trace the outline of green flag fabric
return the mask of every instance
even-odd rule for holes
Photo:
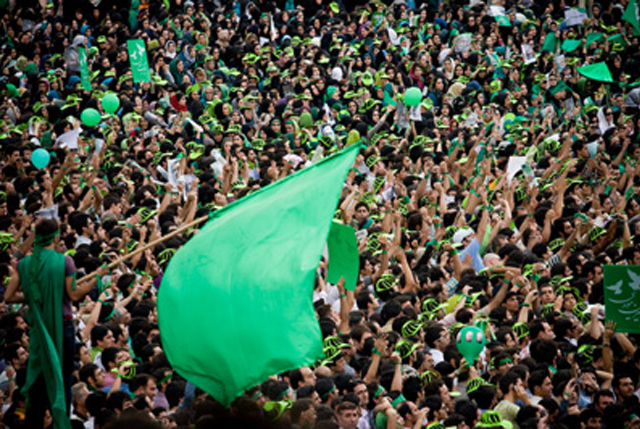
[[[334,221],[331,227],[328,242],[328,250],[329,258],[327,270],[327,281],[332,284],[337,284],[341,277],[345,277],[345,283],[344,287],[349,290],[354,291],[356,286],[359,272],[359,260],[358,245],[354,228],[348,225],[344,225],[338,222]]]
[[[581,45],[582,41],[580,40],[566,39],[563,43],[561,47],[562,50],[566,52],[571,52],[578,48]]]
[[[88,65],[87,52],[85,47],[79,47],[78,50],[79,64],[81,80],[81,84],[84,90],[91,91],[92,87],[90,80]]]
[[[499,15],[494,17],[496,18],[495,19],[498,24],[498,26],[503,27],[511,27],[512,25],[507,15]]]
[[[622,14],[622,19],[626,21],[631,24],[634,29],[634,35],[640,34],[640,7],[638,4],[638,0],[631,0],[628,4],[626,9],[623,15]]]
[[[587,78],[598,81],[612,83],[613,79],[607,65],[603,61],[598,63],[592,64],[577,68],[577,70],[579,73]]]
[[[555,33],[551,32],[550,32],[546,35],[541,51],[543,52],[547,51],[548,52],[552,52],[552,53],[556,51],[556,40]]]
[[[327,239],[344,180],[360,149],[361,145],[352,145],[340,152],[254,193],[215,212],[209,222],[173,256],[158,292],[158,307],[160,332],[168,359],[180,374],[227,406],[247,389],[266,380],[268,376],[311,364],[324,356],[320,329],[313,306],[313,292],[317,267]]]
[[[54,429],[70,429],[71,425],[67,412],[62,368],[63,356],[63,326],[62,307],[65,284],[65,256],[52,249],[44,249],[36,244],[33,254],[22,259],[18,267],[20,280],[28,307],[27,315],[31,328],[29,332],[30,356],[27,369],[27,377],[21,392],[27,396],[27,413],[32,405],[31,391],[39,376],[43,375],[46,382],[46,393],[51,404],[51,412]],[[42,399],[32,399],[37,401]]]
[[[151,82],[151,79],[148,61],[144,40],[138,39],[127,40],[128,53],[133,76],[134,83],[145,82]]]
[[[605,265],[603,269],[604,280],[605,310],[605,319],[614,321],[617,325],[616,330],[620,332],[635,333],[640,333],[640,308],[638,304],[640,301],[640,266],[636,265]]]
[[[129,22],[130,28],[132,32],[137,29],[138,23],[138,17],[140,10],[140,1],[138,0],[132,0],[131,3],[129,11]]]
[[[586,45],[587,47],[593,43],[593,42],[597,42],[604,39],[604,34],[600,32],[592,32],[587,34],[586,41]]]

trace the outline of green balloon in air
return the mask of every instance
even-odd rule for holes
[[[93,127],[99,124],[101,120],[101,116],[99,112],[95,109],[91,108],[88,108],[83,111],[81,115],[81,119],[82,123],[88,127]]]
[[[404,96],[404,100],[406,105],[412,107],[419,105],[422,99],[422,93],[420,89],[416,87],[411,87],[406,90]]]
[[[116,94],[110,93],[104,96],[101,103],[103,108],[105,112],[110,113],[115,113],[118,109],[120,105],[120,101]]]
[[[466,360],[468,365],[473,365],[473,364],[483,350],[485,345],[485,339],[484,334],[481,329],[475,326],[468,326],[462,329],[461,329],[457,336],[456,341],[457,348]]]
[[[50,161],[50,155],[47,150],[42,148],[38,148],[32,152],[31,157],[31,161],[32,165],[38,169],[42,169],[48,166]]]

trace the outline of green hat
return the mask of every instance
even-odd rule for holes
[[[418,348],[418,344],[415,344],[409,340],[403,339],[398,342],[395,347],[395,351],[397,351],[402,359],[404,359],[408,357]]]
[[[383,292],[394,288],[398,281],[392,273],[384,273],[378,280],[375,285],[376,292]]]
[[[446,304],[440,304],[439,302],[432,298],[427,298],[422,302],[421,307],[422,311],[428,313],[434,313],[440,310],[441,309],[446,307]]]
[[[402,326],[401,331],[403,337],[409,337],[414,336],[418,334],[422,326],[421,323],[418,322],[414,320],[409,320]]]
[[[425,386],[432,382],[433,381],[441,378],[441,374],[437,371],[432,370],[428,370],[426,371],[420,375],[420,378]]]
[[[519,322],[515,324],[514,324],[512,329],[518,338],[519,339],[521,339],[525,337],[530,334],[529,328],[527,324],[523,322]]]
[[[329,6],[332,12],[336,14],[339,14],[340,12],[340,8],[337,2],[331,2]]]
[[[201,87],[197,84],[193,84],[195,85],[191,85],[186,91],[186,95],[188,96],[194,92],[199,92],[200,88]]]
[[[593,345],[586,344],[579,347],[576,354],[576,357],[579,363],[583,365],[586,365],[592,362],[594,358],[594,354],[596,347]]]
[[[241,133],[241,128],[239,124],[230,124],[226,131],[226,133],[230,134],[233,133]]]
[[[492,410],[486,410],[482,415],[480,422],[476,424],[476,427],[481,428],[497,428],[512,429],[513,427],[512,423],[508,421],[503,420],[499,412]]]
[[[102,43],[107,41],[107,40],[106,36],[102,35],[97,38],[97,43]]]
[[[373,77],[370,72],[366,71],[368,72],[363,73],[362,78],[362,83],[366,86],[370,86],[372,85],[374,81]]]
[[[481,377],[478,377],[467,381],[467,393],[471,393],[479,388],[479,387],[484,386],[493,386],[493,385],[489,383]]]
[[[282,416],[286,410],[292,408],[292,401],[269,401],[265,403],[263,408],[265,417],[270,423],[274,423],[278,421]]]

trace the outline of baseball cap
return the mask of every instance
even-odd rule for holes
[[[457,231],[454,235],[452,240],[454,244],[458,244],[462,242],[465,238],[473,234],[473,230],[469,228],[465,228]]]

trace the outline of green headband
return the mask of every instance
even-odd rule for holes
[[[50,244],[54,241],[55,237],[59,235],[60,231],[58,230],[53,233],[46,235],[38,235],[37,233],[34,244],[37,246],[46,246]]]

